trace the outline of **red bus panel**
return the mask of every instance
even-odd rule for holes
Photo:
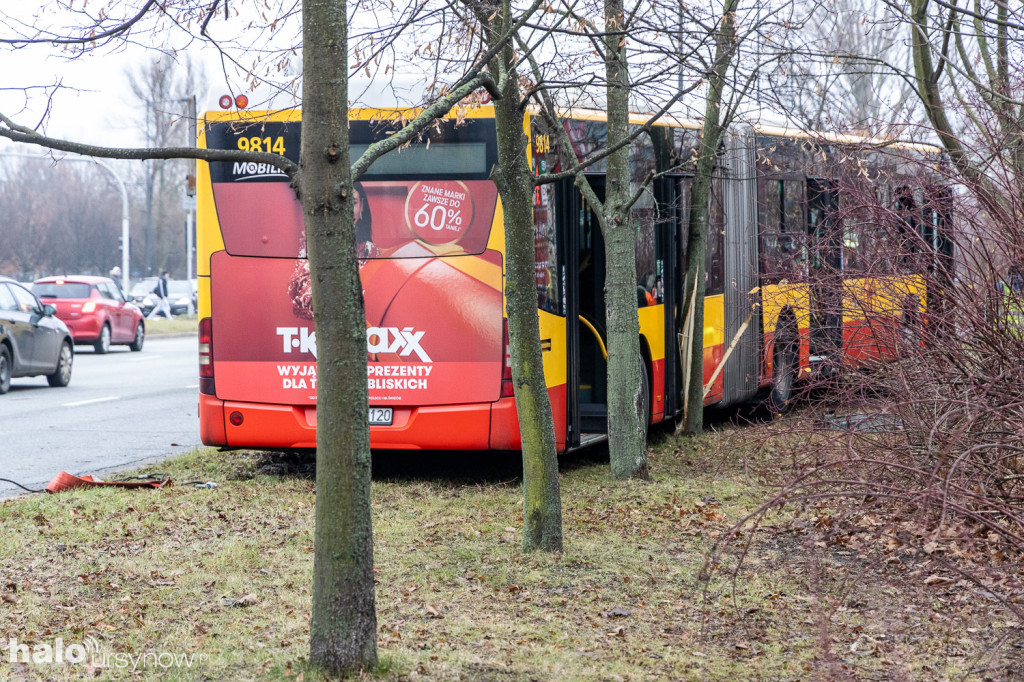
[[[418,406],[497,401],[500,396],[502,364],[502,301],[500,291],[440,258],[424,258],[374,261],[362,269],[367,312],[368,380],[370,400],[372,404]],[[316,340],[314,323],[297,311],[289,291],[293,276],[304,260],[237,257],[218,251],[211,259],[211,292],[216,391],[218,399],[254,403],[311,406],[316,404]],[[493,268],[501,268],[483,256],[469,257]]]

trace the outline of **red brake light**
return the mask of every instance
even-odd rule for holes
[[[501,397],[514,397],[514,386],[512,377],[511,362],[511,356],[509,342],[508,323],[508,319],[503,319],[503,348],[504,362],[502,370]]]
[[[199,323],[198,339],[199,361],[200,393],[215,395],[214,381],[214,363],[212,339],[212,318],[202,318]]]
[[[82,307],[82,313],[91,313],[95,311],[96,307],[96,303],[90,300],[84,303]]]
[[[219,106],[223,109],[229,109],[231,106],[233,101],[230,95],[224,95],[219,98]]]

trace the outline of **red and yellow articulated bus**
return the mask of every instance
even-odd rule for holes
[[[738,341],[708,391],[705,404],[734,405],[774,389],[776,403],[786,404],[795,382],[892,353],[892,330],[924,313],[929,289],[924,264],[950,255],[938,204],[924,199],[929,190],[900,177],[900,162],[885,161],[885,151],[855,152],[853,139],[816,140],[786,131],[748,128],[730,130],[715,177],[707,252],[703,376],[708,383],[734,337]],[[357,238],[366,314],[371,446],[384,449],[516,450],[521,446],[508,357],[504,287],[505,255],[501,199],[490,177],[497,160],[494,110],[485,105],[440,122],[417,143],[376,160],[357,185]],[[313,448],[316,442],[316,344],[302,212],[284,173],[257,163],[199,163],[197,232],[200,328],[200,420],[203,443],[225,447]],[[560,452],[606,438],[605,255],[600,228],[570,180],[538,185],[534,197],[537,294],[544,367]],[[640,346],[647,380],[650,424],[678,416],[683,406],[679,337],[686,318],[683,292],[690,179],[686,164],[700,130],[695,122],[667,121],[636,137],[630,152],[632,175],[638,181],[659,174],[634,207]],[[913,266],[858,269],[879,240],[869,212],[840,214],[844,202],[842,178],[853,160],[876,198],[911,201],[918,247]],[[298,161],[301,121],[299,112],[207,112],[201,124],[200,145],[210,148],[274,151]],[[350,111],[352,158],[390,131],[389,122],[409,113],[374,109]],[[528,114],[523,122],[530,139],[529,160],[538,177],[559,170],[557,141],[538,116]],[[579,159],[605,145],[606,127],[602,113],[584,110],[563,120]],[[603,187],[603,166],[598,162],[587,171],[599,194]]]

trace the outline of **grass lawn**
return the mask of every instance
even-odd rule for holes
[[[760,476],[786,464],[765,442],[768,432],[786,428],[780,421],[744,428],[726,427],[697,439],[654,436],[651,455],[652,483],[613,483],[607,477],[607,463],[594,454],[564,458],[562,481],[566,551],[559,556],[520,552],[521,501],[516,461],[488,456],[377,455],[373,488],[380,667],[371,677],[389,680],[467,680],[1000,679],[1019,674],[1021,657],[1008,614],[968,585],[952,579],[933,580],[928,557],[899,557],[820,542],[812,511],[774,516],[759,531],[736,538],[748,551],[734,578],[735,551],[728,551],[709,581],[701,581],[708,549],[770,493]],[[0,501],[0,680],[126,679],[215,680],[319,680],[306,666],[311,582],[314,493],[309,461],[300,457],[200,450],[160,466],[177,481],[216,480],[216,489],[84,490]],[[9,663],[8,637],[30,645],[86,642],[108,655],[106,665]],[[193,655],[192,665],[162,667],[159,653]]]
[[[155,336],[164,334],[181,333],[196,333],[198,330],[198,318],[195,316],[187,316],[183,315],[168,319],[162,317],[145,320],[147,336]]]

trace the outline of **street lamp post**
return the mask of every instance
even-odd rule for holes
[[[145,268],[146,274],[152,274],[152,242],[156,240],[153,231],[152,217],[153,207],[153,175],[152,160],[146,165],[146,217],[145,240]],[[145,117],[146,121],[146,146],[150,146],[151,132],[151,110],[155,110],[155,105],[162,104],[174,104],[183,102],[187,104],[186,116],[190,121],[190,127],[194,131],[195,127],[195,95],[183,98],[173,98],[157,100],[144,100],[146,107]],[[191,279],[191,250],[187,247],[188,251],[186,255],[187,269]],[[191,146],[195,146],[194,133]],[[190,225],[185,229],[190,230]],[[190,219],[192,214],[188,213]]]
[[[122,244],[122,290],[127,295],[129,288],[130,238],[129,221],[129,211],[128,196],[125,184],[122,179],[109,164],[99,159],[83,157],[63,157],[59,160],[74,162],[80,162],[93,163],[108,172],[117,182],[122,197],[122,234],[121,238]],[[6,157],[25,158],[50,161],[52,157],[28,154],[4,152]]]

